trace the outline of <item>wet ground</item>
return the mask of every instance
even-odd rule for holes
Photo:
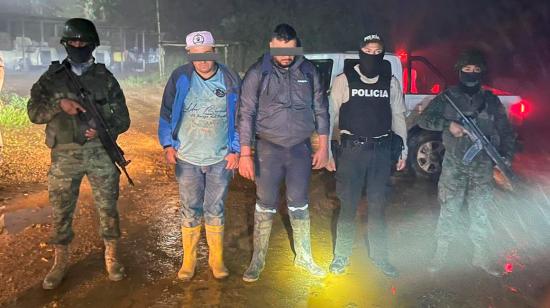
[[[209,272],[207,262],[208,251],[204,236],[200,243],[198,270],[192,282],[180,282],[175,277],[181,263],[178,192],[172,169],[164,164],[156,139],[156,127],[161,88],[151,87],[144,89],[125,89],[133,121],[131,131],[119,139],[132,162],[128,170],[137,184],[132,188],[122,179],[120,205],[122,233],[121,255],[129,275],[127,279],[116,283],[108,280],[103,266],[102,243],[97,232],[98,223],[88,183],[84,183],[74,222],[76,236],[71,246],[71,267],[66,279],[57,290],[43,291],[40,282],[52,264],[52,247],[46,243],[51,229],[46,183],[49,151],[42,144],[42,127],[36,125],[24,131],[4,130],[5,156],[0,171],[7,175],[0,180],[0,211],[5,229],[0,238],[0,306],[11,307],[544,307],[544,299],[550,280],[550,265],[548,261],[548,208],[540,208],[530,199],[517,200],[499,192],[499,202],[491,209],[495,223],[495,239],[491,244],[500,258],[496,261],[506,274],[503,278],[493,278],[470,266],[471,245],[466,238],[453,245],[448,266],[439,275],[431,276],[425,270],[434,248],[434,230],[439,209],[435,183],[398,173],[392,180],[394,193],[387,211],[391,260],[402,274],[396,279],[387,279],[369,262],[362,232],[358,234],[350,269],[345,275],[316,278],[292,265],[293,256],[288,218],[283,207],[273,227],[266,267],[259,281],[251,284],[243,282],[241,277],[251,257],[254,185],[236,175],[231,185],[226,207],[225,261],[232,275],[223,281],[216,281]],[[334,197],[332,176],[326,172],[315,172],[312,179],[311,192],[312,241],[315,260],[327,269],[332,256],[333,232],[338,203]],[[520,171],[527,177],[544,183],[550,173],[547,149],[536,144],[519,156],[516,165],[523,166]],[[361,204],[360,219],[363,232],[365,226],[366,204]],[[12,84],[13,88],[25,88],[20,84]],[[543,191],[548,191],[548,186],[541,186]]]

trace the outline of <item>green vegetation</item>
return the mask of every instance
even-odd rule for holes
[[[29,98],[27,97],[20,96],[14,93],[0,93],[0,127],[8,127],[13,128],[29,126],[31,122],[30,121],[27,114],[27,102]]]

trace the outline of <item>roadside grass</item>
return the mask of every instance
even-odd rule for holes
[[[14,93],[0,93],[0,127],[9,128],[17,128],[26,127],[31,124],[27,114],[27,107],[28,97],[20,96]]]

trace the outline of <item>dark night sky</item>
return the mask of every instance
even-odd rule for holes
[[[236,0],[221,1],[209,0],[191,2],[160,0],[164,30],[169,38],[183,39],[186,33],[198,29],[209,29],[216,35],[226,40],[243,42],[250,50],[250,56],[255,55],[264,47],[270,32],[277,23],[287,22],[295,26],[302,38],[307,51],[334,51],[355,50],[359,39],[368,31],[382,32],[391,50],[406,49],[414,53],[427,55],[440,66],[451,66],[450,59],[454,59],[459,52],[466,47],[474,46],[483,49],[490,57],[493,72],[503,76],[511,72],[524,75],[530,79],[549,76],[546,66],[550,59],[550,8],[550,1],[536,0],[487,0],[483,1],[427,0],[405,1],[401,0],[349,1],[319,0],[274,0],[258,1]]]

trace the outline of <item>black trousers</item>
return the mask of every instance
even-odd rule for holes
[[[336,174],[336,192],[340,202],[340,209],[337,227],[337,235],[335,251],[335,256],[347,257],[351,256],[356,227],[355,220],[357,212],[357,207],[361,199],[363,189],[366,180],[366,189],[368,206],[367,237],[370,258],[376,261],[386,260],[388,256],[385,216],[385,210],[387,203],[387,196],[392,164],[390,153],[391,142],[389,137],[379,142],[362,143],[346,140],[338,147],[338,162]]]

